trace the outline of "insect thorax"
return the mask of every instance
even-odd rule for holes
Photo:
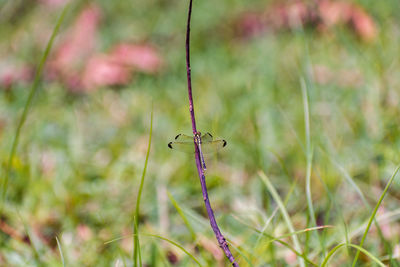
[[[197,132],[196,134],[195,132],[194,139],[195,143],[197,144],[201,144],[202,143],[201,140],[201,132]]]

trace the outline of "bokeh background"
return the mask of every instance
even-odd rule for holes
[[[396,0],[379,1],[363,0],[278,1],[195,0],[193,8],[191,51],[195,111],[199,130],[227,140],[228,144],[220,153],[206,157],[209,194],[218,222],[241,266],[300,266],[302,261],[291,249],[272,239],[276,237],[295,248],[292,237],[297,236],[300,249],[309,260],[319,266],[334,246],[346,241],[358,245],[384,188],[399,162],[400,6]],[[66,266],[132,266],[132,249],[133,216],[148,144],[151,112],[154,112],[152,143],[140,208],[139,232],[166,238],[181,245],[204,266],[228,266],[208,223],[193,156],[168,150],[167,144],[179,133],[191,134],[186,84],[185,55],[185,32],[188,1],[167,0],[95,1],[72,1],[46,63],[38,90],[33,99],[11,168],[6,198],[2,200],[0,224],[0,266],[62,266],[62,253]],[[0,3],[0,134],[1,180],[3,184],[12,143],[43,52],[66,0],[4,1]],[[356,266],[376,266],[370,255],[391,266],[399,266],[400,184],[396,177],[379,208],[376,217],[379,227],[373,224],[363,246],[368,253],[361,254]],[[143,266],[199,266],[179,248],[160,238],[144,235],[140,237]],[[356,253],[354,248],[342,248],[329,260],[329,266],[351,266]],[[266,184],[264,173],[278,193],[293,225],[291,230]],[[289,235],[291,232],[328,224],[330,228]],[[309,197],[312,201],[314,216],[310,216]]]

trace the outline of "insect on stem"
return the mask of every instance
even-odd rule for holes
[[[211,226],[214,232],[219,245],[224,252],[226,256],[233,266],[239,266],[235,260],[224,237],[221,232],[218,226],[209,200],[208,195],[205,176],[204,172],[206,168],[202,151],[201,150],[201,139],[200,134],[197,130],[196,125],[194,109],[192,91],[191,77],[190,56],[190,26],[192,10],[192,0],[189,0],[189,6],[187,23],[186,38],[186,57],[187,79],[188,90],[189,104],[190,116],[191,114],[192,127],[194,138],[195,156],[196,164],[201,185],[203,197],[205,205]],[[196,135],[198,140],[196,143]],[[224,147],[226,143],[224,140]]]
[[[201,150],[202,144],[201,134],[202,133],[198,132],[194,135],[194,140],[195,144],[197,147],[199,151],[200,161],[203,171],[207,170],[206,169],[206,166],[203,154],[202,149]]]

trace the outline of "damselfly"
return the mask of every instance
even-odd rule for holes
[[[195,146],[197,146],[199,153],[200,160],[203,170],[206,170],[206,165],[204,159],[203,153],[207,154],[210,153],[214,153],[226,146],[227,142],[225,140],[221,139],[214,140],[213,136],[208,132],[202,136],[200,132],[198,132],[193,136],[182,134],[178,134],[173,142],[168,143],[168,147],[172,149],[189,153],[195,153]]]

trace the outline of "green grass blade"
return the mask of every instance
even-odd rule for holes
[[[284,246],[290,250],[298,256],[304,259],[305,262],[314,266],[318,266],[318,265],[311,261],[304,253],[300,253],[292,246],[288,243],[280,239],[259,230],[245,222],[244,222],[235,216],[232,216],[233,218],[242,224],[246,226],[257,233],[262,235],[270,239],[272,241],[270,242],[275,242],[279,243]],[[291,233],[287,234],[287,236],[291,236],[295,234],[297,235],[298,234],[309,231],[309,230],[305,229],[307,230],[302,230],[295,232],[292,235]],[[316,229],[311,229],[314,230],[318,230]]]
[[[304,122],[305,126],[306,144],[306,158],[307,162],[306,177],[306,195],[309,213],[313,226],[316,226],[315,214],[312,202],[311,183],[311,176],[312,164],[313,154],[311,150],[310,124],[309,104],[306,85],[304,80],[302,77],[301,82],[302,96],[303,100],[304,110]]]
[[[336,212],[340,218],[341,221],[343,225],[344,230],[345,240],[346,243],[350,243],[349,238],[348,227],[345,220],[344,216],[341,209],[336,201],[335,197],[333,195],[330,191],[328,186],[322,178],[320,173],[318,172],[317,171],[317,176],[319,179],[324,188],[328,198],[333,205],[333,206],[336,211]],[[327,247],[326,243],[327,243],[324,238],[324,243],[326,248]],[[322,248],[322,249],[326,250],[323,248]]]
[[[393,174],[389,180],[378,201],[371,215],[366,228],[363,235],[359,246],[362,248],[364,244],[366,238],[371,226],[372,222],[373,222],[379,207],[381,204],[386,194],[396,175],[399,170],[400,166],[398,166],[395,170]],[[355,256],[352,266],[354,267],[357,262],[359,256],[360,250],[358,250]]]
[[[17,212],[18,216],[21,221],[24,228],[24,230],[30,242],[30,247],[32,248],[32,252],[36,263],[38,266],[43,266],[43,264],[40,255],[33,238],[32,237],[31,232],[28,225],[24,219],[22,217],[19,212]]]
[[[346,170],[346,169],[339,164],[333,157],[328,154],[325,150],[321,149],[322,152],[329,158],[333,165],[337,167],[343,175],[346,181],[350,184],[360,197],[362,201],[367,208],[371,207],[361,190],[355,182],[351,176]],[[388,250],[388,254],[392,254],[391,250],[390,245],[384,238],[378,222],[374,218],[373,222],[377,228],[377,231],[379,236],[384,243],[385,245],[386,250]],[[355,234],[350,234],[350,239],[355,236],[353,235]],[[349,240],[348,236],[346,236],[346,242]],[[331,244],[327,244],[328,247]]]
[[[153,107],[152,105],[150,124],[150,128],[148,146],[146,154],[145,162],[140,183],[139,189],[136,202],[136,206],[134,218],[134,233],[138,233],[139,218],[140,204],[142,192],[143,191],[144,181],[147,169],[150,151],[152,138],[153,120]],[[137,259],[139,259],[140,266],[142,266],[141,259],[140,244],[139,235],[135,235],[134,238],[134,250],[133,254],[134,266],[137,266]]]
[[[384,223],[388,223],[393,222],[400,219],[400,209],[396,209],[396,210],[389,212],[387,212],[375,218],[379,222],[383,221]],[[355,238],[356,236],[361,235],[361,233],[365,231],[366,227],[367,227],[368,221],[367,221],[364,223],[359,227],[351,232],[350,235],[351,238]]]
[[[254,245],[254,248],[257,247],[263,235],[262,233],[264,233],[267,229],[270,223],[277,213],[277,212],[279,209],[279,207],[276,207],[276,208],[273,212],[270,217],[265,223],[263,228],[256,241]],[[282,159],[277,153],[271,150],[270,151],[275,157],[281,166],[283,170],[287,177],[291,177],[290,176],[284,161]],[[285,198],[284,203],[285,207],[288,202],[292,193],[293,193],[295,189],[297,184],[297,180],[295,179],[291,185],[291,186]]]
[[[327,255],[321,265],[321,267],[326,267],[329,260],[340,248],[345,247],[352,247],[356,249],[358,253],[361,252],[363,253],[380,266],[385,267],[385,266],[380,260],[365,249],[357,245],[353,244],[341,243],[334,247]]]
[[[335,228],[335,226],[331,225],[324,225],[326,226],[321,226],[313,227],[297,231],[276,237],[272,239],[268,240],[268,242],[273,242],[273,241],[282,239],[293,236],[294,235],[298,235],[303,233],[307,233],[307,232],[319,230],[331,228]]]
[[[270,223],[277,213],[278,209],[279,210],[278,206],[272,213],[271,215],[265,223],[257,238],[257,239],[253,247],[256,248],[261,240],[268,227]]]
[[[134,249],[133,254],[134,266],[137,266],[137,262],[139,261],[139,266],[142,266],[141,260],[141,256],[140,241],[138,235],[134,235],[133,238],[133,247]],[[133,229],[134,233],[138,233],[138,221],[135,219],[138,217],[134,216]]]
[[[237,247],[232,244],[232,242],[229,242],[227,239],[228,244],[234,249],[235,249],[242,258],[247,262],[249,266],[254,267],[254,266],[246,256],[243,251],[242,251]],[[236,257],[236,262],[238,262],[238,257]]]
[[[275,201],[276,201],[284,219],[290,232],[295,232],[293,225],[286,209],[281,199],[269,179],[264,173],[260,171],[259,175],[267,187]],[[292,238],[294,245],[295,249],[299,252],[302,253],[301,247],[299,241],[297,237],[297,235],[293,235]],[[300,266],[305,267],[304,262],[302,258],[299,258],[299,262]]]
[[[341,243],[343,244],[339,244],[329,251],[325,258],[324,259],[321,265],[321,267],[327,266],[326,265],[331,257],[338,251],[341,247],[346,246],[346,243]]]
[[[366,207],[370,207],[370,206],[361,190],[355,182],[351,176],[346,170],[346,169],[337,162],[333,157],[328,155],[328,156],[331,161],[342,173],[345,179],[354,189],[358,194],[365,205]]]
[[[181,250],[187,255],[194,261],[199,265],[197,266],[202,266],[200,262],[190,253],[182,246],[177,243],[176,242],[158,235],[150,234],[140,234],[146,236],[153,237],[166,241],[171,244],[175,246]]]
[[[295,129],[294,125],[293,124],[289,118],[289,115],[287,114],[286,113],[282,107],[278,106],[278,109],[281,114],[282,114],[283,120],[287,123],[287,127],[288,125],[290,131],[296,140],[304,154],[306,155],[306,150],[304,147],[304,145],[301,140]]]
[[[58,249],[60,253],[60,256],[62,261],[63,267],[64,267],[66,266],[63,254],[61,245],[57,236],[55,238],[57,243]]]
[[[386,213],[376,217],[376,221],[379,222],[383,221],[381,222],[387,223],[394,222],[400,219],[400,209],[396,209],[396,210],[390,212],[386,212]],[[364,222],[361,226],[349,233],[349,240],[354,238],[362,234],[360,233],[364,232],[367,226],[368,222]],[[327,243],[326,241],[326,246],[328,247],[332,246],[335,242],[335,238],[331,238]],[[346,239],[341,241],[341,243],[347,243]],[[319,251],[317,249],[316,252],[313,252],[314,254]],[[313,256],[313,254],[311,254],[311,259]]]
[[[307,91],[307,86],[304,78],[301,78],[301,86],[303,102],[305,130],[306,142],[306,195],[307,203],[309,214],[311,221],[313,227],[317,226],[315,213],[312,201],[311,183],[311,179],[313,159],[313,151],[311,141],[310,118],[309,98]],[[314,232],[320,244],[321,249],[322,247],[323,254],[325,254],[325,247],[324,242],[318,232]]]
[[[12,165],[19,142],[21,131],[27,117],[29,109],[32,103],[34,95],[38,91],[41,78],[44,67],[54,42],[56,35],[57,35],[62,23],[69,8],[69,4],[66,4],[62,12],[57,21],[50,38],[47,44],[40,61],[36,72],[34,77],[34,81],[32,85],[26,102],[20,119],[17,126],[7,164],[6,166],[4,179],[2,185],[2,205],[4,203],[8,186],[10,174],[12,167]]]
[[[191,259],[197,263],[197,265],[201,267],[202,265],[195,257],[182,246],[176,242],[172,240],[166,238],[159,235],[152,234],[140,233],[140,235],[145,236],[157,238],[165,241],[173,245],[178,248],[191,258]],[[121,240],[125,238],[131,237],[133,235],[127,235],[129,236],[125,236],[113,239],[104,243],[105,244],[109,244],[113,242]],[[133,234],[134,237],[137,234]]]
[[[193,228],[189,222],[188,218],[186,217],[183,211],[172,195],[168,190],[167,192],[168,196],[173,205],[184,222],[190,233],[193,241],[194,241],[197,239],[196,234]]]

